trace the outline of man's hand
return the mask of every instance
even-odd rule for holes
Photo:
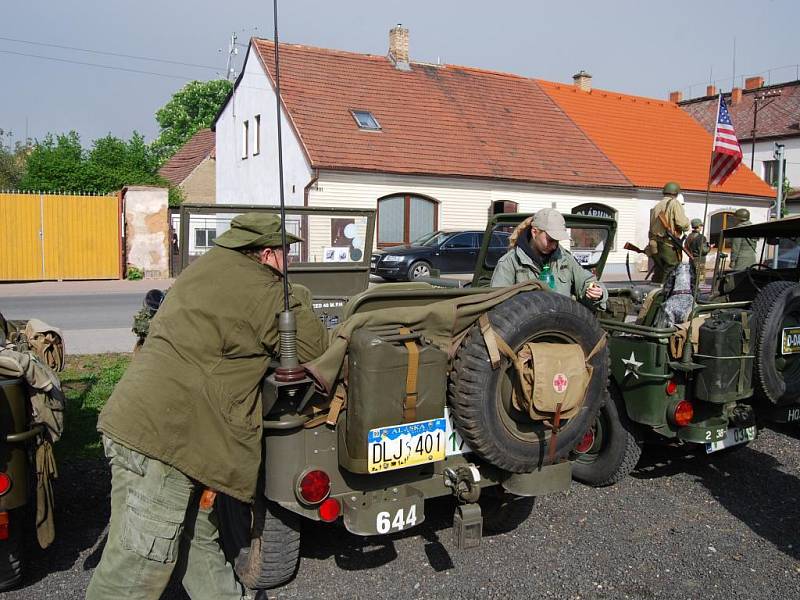
[[[585,297],[591,300],[598,300],[602,298],[603,294],[603,290],[599,283],[593,281],[587,288],[585,293]]]

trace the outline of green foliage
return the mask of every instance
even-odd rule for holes
[[[96,430],[98,416],[130,361],[130,356],[122,354],[108,354],[104,355],[68,355],[66,367],[61,374],[62,385],[67,399],[64,435],[56,445],[56,451],[59,457],[71,459],[79,457],[100,458],[103,454],[99,433]]]
[[[12,147],[10,143],[11,133],[0,128],[0,190],[4,189],[8,190],[18,188],[25,170],[25,164],[29,147],[19,141]]]
[[[27,169],[20,183],[21,189],[52,192],[63,191],[98,193],[106,193],[118,190],[127,185],[166,185],[157,174],[157,162],[153,153],[139,133],[135,132],[128,141],[109,135],[94,141],[90,150],[83,150],[78,133],[72,132],[55,136],[48,134],[44,140],[35,144],[27,159]]]
[[[128,265],[126,272],[126,279],[131,280],[139,280],[143,279],[144,274],[141,268],[132,265]]]
[[[155,115],[161,129],[160,135],[153,144],[153,149],[162,163],[170,157],[199,130],[209,127],[234,85],[229,80],[213,80],[208,82],[194,81],[187,84],[172,97]]]
[[[184,199],[183,190],[176,186],[170,185],[168,192],[168,203],[169,207],[179,207],[183,203]]]

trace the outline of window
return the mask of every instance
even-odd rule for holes
[[[260,118],[260,114],[254,116],[254,135],[253,154],[254,156],[260,154],[261,139]]]
[[[478,248],[478,235],[475,233],[462,233],[453,236],[444,245],[445,248],[460,249]]]
[[[490,248],[496,249],[500,248],[504,249],[508,247],[509,243],[509,233],[502,231],[496,231],[492,233]]]
[[[363,110],[351,110],[351,113],[357,123],[359,128],[367,130],[380,130],[381,128],[379,124],[371,112]]]
[[[438,226],[437,205],[434,201],[424,197],[407,194],[400,194],[378,199],[378,246],[382,247],[409,243],[430,232],[435,231]]]
[[[248,156],[248,150],[249,128],[249,121],[245,120],[243,123],[242,134],[242,159],[246,159]]]
[[[771,160],[767,161],[763,161],[763,180],[773,187],[777,187],[778,177],[778,160]]]
[[[216,229],[195,229],[195,246],[198,248],[207,248],[211,247],[216,236]]]

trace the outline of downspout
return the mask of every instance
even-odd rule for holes
[[[309,206],[309,196],[311,189],[319,181],[319,171],[315,169],[311,178],[304,188],[303,204],[304,208]],[[308,245],[309,243],[308,236],[304,236],[302,255],[304,258],[308,258],[309,250]],[[308,227],[308,216],[304,214],[301,218],[303,231],[307,231]]]

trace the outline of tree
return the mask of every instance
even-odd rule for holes
[[[25,163],[29,146],[18,141],[13,147],[10,142],[12,134],[0,128],[0,190],[7,190],[14,189],[18,187],[25,171]]]
[[[61,134],[53,138],[52,134],[47,135],[43,141],[35,144],[27,159],[26,171],[20,183],[20,188],[33,191],[49,191],[53,192],[61,190],[78,191],[97,191],[93,189],[86,189],[83,154],[79,136],[74,130],[66,134]]]
[[[199,130],[210,126],[232,88],[232,83],[226,80],[214,80],[206,82],[194,81],[187,84],[172,97],[155,115],[160,127],[160,135],[154,142],[152,147],[162,164],[169,158]]]

